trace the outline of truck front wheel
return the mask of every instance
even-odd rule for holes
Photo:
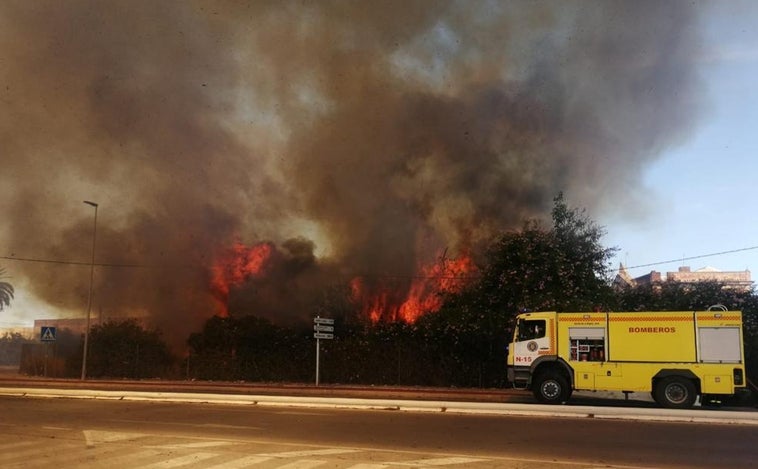
[[[539,402],[547,404],[563,404],[568,400],[572,392],[567,379],[563,375],[553,372],[546,372],[538,375],[532,384],[533,393],[535,397]]]
[[[683,409],[692,407],[697,397],[697,392],[694,384],[691,379],[675,376],[671,376],[660,380],[655,387],[654,394],[654,398],[658,404],[665,407]]]

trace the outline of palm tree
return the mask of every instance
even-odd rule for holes
[[[11,301],[14,297],[14,289],[12,285],[8,282],[0,281],[0,311],[2,311],[5,307],[10,306]],[[0,268],[0,278],[3,278],[5,271],[4,269]]]

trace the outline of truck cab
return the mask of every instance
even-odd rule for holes
[[[545,403],[564,403],[570,398],[572,391],[573,369],[558,356],[556,332],[557,312],[540,312],[538,313],[525,313],[517,316],[512,342],[509,347],[508,364],[508,379],[516,389],[531,389],[539,401]]]

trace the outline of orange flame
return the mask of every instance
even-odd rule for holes
[[[361,314],[375,323],[380,321],[414,323],[425,314],[436,312],[442,307],[445,294],[460,292],[469,282],[472,273],[476,272],[476,267],[470,256],[464,255],[454,259],[446,258],[443,254],[437,262],[418,268],[418,276],[400,281],[383,280],[367,282],[364,277],[356,277],[350,283],[352,298],[358,305]],[[233,246],[221,252],[217,257],[211,269],[210,289],[218,305],[216,315],[227,318],[229,314],[228,305],[231,289],[242,285],[249,280],[259,280],[276,272],[277,248],[269,241],[248,246],[236,241]]]
[[[418,278],[413,279],[405,295],[400,295],[393,289],[384,284],[369,287],[363,279],[359,277],[353,279],[350,284],[353,299],[361,305],[362,313],[375,323],[383,319],[391,321],[401,321],[412,324],[424,314],[436,312],[442,307],[444,294],[456,293],[462,290],[468,283],[470,274],[476,272],[476,267],[471,257],[465,255],[455,259],[448,259],[442,258],[440,262],[420,268],[420,274]]]
[[[271,257],[274,248],[271,243],[260,243],[249,247],[237,241],[233,246],[220,255],[211,269],[211,290],[219,305],[217,314],[222,317],[228,317],[228,301],[231,288],[242,284],[250,278],[260,278],[264,273],[267,262]]]

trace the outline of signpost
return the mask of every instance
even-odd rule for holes
[[[334,319],[330,318],[322,318],[318,316],[314,319],[314,337],[316,340],[316,372],[315,385],[319,386],[320,360],[320,340],[324,339],[329,340],[334,338],[333,332],[334,330]]]
[[[40,338],[41,342],[45,343],[45,351],[44,372],[44,376],[47,377],[47,370],[48,360],[49,346],[50,342],[56,342],[56,327],[45,326],[41,328],[40,334]]]

